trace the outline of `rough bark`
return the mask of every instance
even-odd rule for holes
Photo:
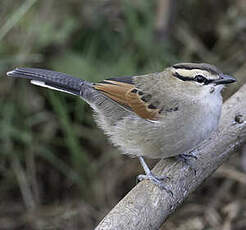
[[[159,229],[168,216],[174,212],[177,207],[181,205],[188,195],[192,192],[210,175],[222,164],[226,161],[235,150],[242,144],[246,142],[246,85],[244,85],[230,98],[223,105],[221,121],[218,130],[207,140],[192,152],[196,155],[197,159],[190,159],[190,163],[197,173],[184,163],[173,159],[168,159],[162,160],[154,167],[153,172],[158,175],[166,175],[171,179],[166,182],[168,187],[173,192],[173,196],[165,191],[160,189],[148,181],[143,181],[133,188],[104,218],[97,227],[96,230],[108,230],[115,229],[119,230],[123,229],[132,230]]]

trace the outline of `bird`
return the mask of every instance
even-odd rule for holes
[[[203,141],[209,137],[217,128],[220,120],[222,105],[222,97],[221,92],[225,85],[237,81],[234,77],[222,73],[218,68],[213,65],[204,63],[178,63],[164,69],[163,71],[136,76],[132,76],[112,77],[102,81],[94,83],[90,82],[71,76],[67,74],[38,68],[15,68],[14,70],[7,72],[7,76],[19,78],[29,79],[32,84],[78,96],[89,104],[95,112],[95,118],[96,122],[109,138],[114,146],[118,147],[122,153],[134,157],[138,157],[145,173],[137,177],[140,180],[148,179],[161,188],[167,190],[166,186],[163,180],[165,176],[160,177],[152,173],[145,161],[145,158],[156,159],[163,159],[176,156],[185,156]]]

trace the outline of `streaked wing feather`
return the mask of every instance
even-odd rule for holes
[[[128,77],[127,79],[121,80],[121,78],[114,78],[115,80],[112,79],[112,78],[99,83],[95,83],[94,88],[102,92],[102,93],[118,103],[123,105],[126,106],[133,111],[139,116],[145,119],[152,120],[158,120],[159,110],[158,108],[154,109],[150,109],[149,107],[149,103],[142,100],[140,95],[136,92],[142,91],[137,89],[130,78]]]
[[[134,85],[126,83],[119,82],[107,80],[104,81],[100,83],[96,83],[94,86],[95,89],[102,91],[105,95],[109,97],[115,101],[124,105],[128,105],[126,98],[126,95],[128,91],[134,88]]]
[[[139,95],[130,91],[126,94],[128,104],[136,114],[145,119],[152,120],[158,120],[159,110],[160,109],[150,109],[148,108],[149,104],[143,101]]]

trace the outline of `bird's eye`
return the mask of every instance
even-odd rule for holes
[[[194,79],[196,81],[199,83],[205,83],[205,85],[208,81],[207,78],[203,77],[205,76],[200,75],[196,75]]]

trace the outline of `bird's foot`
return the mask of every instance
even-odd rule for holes
[[[188,154],[181,154],[177,156],[177,159],[183,162],[191,168],[194,172],[196,175],[196,170],[193,166],[190,161],[192,159],[196,160],[198,159],[197,156],[193,155],[192,153]]]
[[[193,159],[197,160],[198,159],[197,156],[193,155],[195,154],[189,153],[191,154],[181,154],[177,156],[181,159],[179,160],[182,160],[187,161],[191,159]]]
[[[149,180],[154,184],[158,186],[159,188],[164,190],[169,193],[173,196],[173,194],[171,190],[167,188],[164,182],[164,180],[168,180],[170,179],[166,176],[157,176],[155,175],[151,172],[147,173],[149,174],[141,174],[137,176],[137,181],[148,180]]]
[[[164,180],[168,180],[170,179],[166,176],[157,176],[153,174],[147,165],[142,156],[140,156],[139,159],[142,166],[145,172],[145,176],[144,173],[142,176],[142,174],[137,177],[137,181],[148,180],[149,180],[154,184],[158,186],[159,188],[164,190],[168,193],[170,193],[173,197],[173,194],[171,190],[166,187],[164,182],[162,181]]]
[[[169,180],[169,177],[165,176],[157,176],[155,175],[151,172],[147,174],[141,174],[137,176],[138,181],[146,180],[147,179],[155,181],[159,183],[163,183],[163,180]]]

